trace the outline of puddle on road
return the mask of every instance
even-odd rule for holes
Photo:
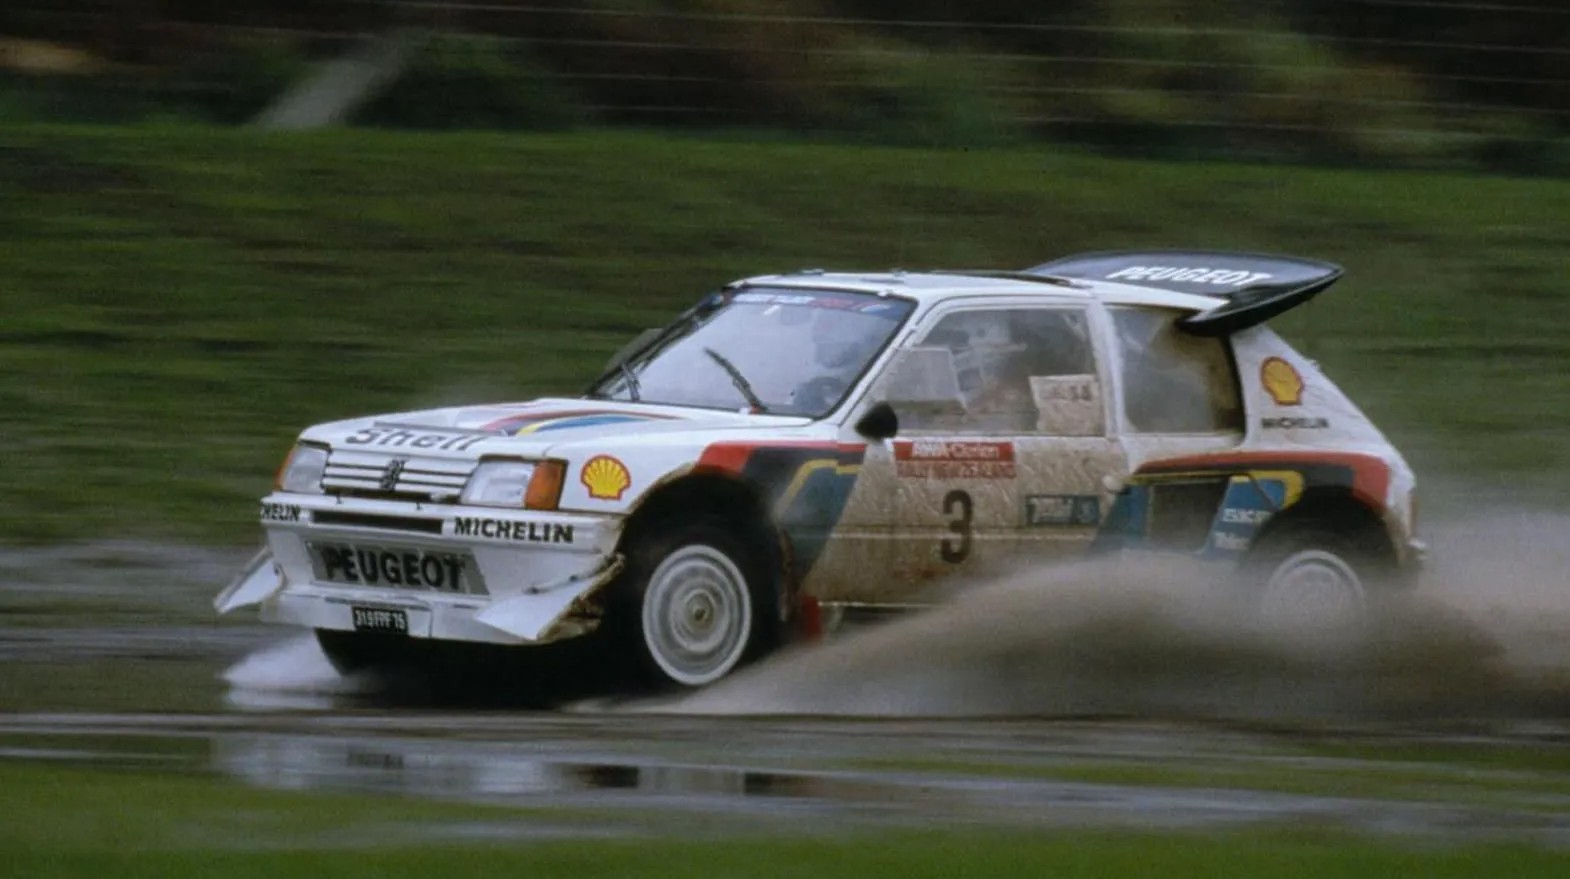
[[[678,831],[681,822],[695,820],[715,831],[760,827],[759,821],[833,819],[820,829],[831,829],[847,815],[875,824],[898,817],[908,796],[907,786],[858,777],[634,758],[614,750],[593,753],[594,739],[557,745],[543,755],[530,745],[463,739],[374,736],[339,730],[324,734],[202,729],[200,717],[37,716],[0,721],[0,759],[167,772],[209,772],[264,789],[388,795],[563,811],[565,816],[614,816],[574,829],[574,836],[632,829]],[[451,726],[464,727],[466,717],[451,717]],[[349,727],[379,722],[364,718]]]
[[[627,807],[725,814],[775,812],[793,802],[799,811],[838,811],[843,805],[877,809],[899,800],[900,786],[866,779],[707,764],[628,760],[626,756],[518,753],[518,748],[481,743],[358,737],[326,739],[312,736],[235,736],[215,738],[211,764],[219,771],[257,786],[287,789],[329,789],[523,805],[590,808]]]
[[[1436,839],[1523,839],[1559,846],[1570,845],[1570,786],[1549,775],[1475,768],[1397,767],[1377,760],[1310,757],[1281,735],[1198,727],[1120,723],[774,720],[610,716],[430,714],[420,715],[12,716],[0,719],[0,760],[119,766],[145,771],[208,772],[259,788],[386,795],[516,807],[567,835],[791,833],[887,828],[950,828],[960,824],[1003,829],[1117,828],[1147,830],[1206,830],[1250,826],[1315,826]],[[1347,795],[1342,780],[1397,771],[1414,775],[1380,794]],[[1268,779],[1234,787],[1228,781],[1274,772],[1286,777],[1322,778],[1324,790],[1272,790]],[[1082,777],[1090,769],[1110,773],[1099,781]],[[1138,782],[1176,769],[1172,780]],[[1480,776],[1505,786],[1474,788]]]

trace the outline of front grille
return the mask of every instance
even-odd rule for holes
[[[413,456],[351,450],[332,450],[329,455],[322,481],[323,490],[329,494],[384,499],[429,501],[449,503],[457,499],[476,465],[475,461]]]

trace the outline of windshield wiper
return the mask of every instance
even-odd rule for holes
[[[704,352],[723,368],[731,379],[733,385],[743,396],[756,412],[767,412],[768,408],[757,395],[751,385],[737,367],[727,358],[711,348],[705,347]]]
[[[635,373],[624,359],[618,366],[622,378],[629,395],[630,401],[635,402],[640,400],[641,384]]]

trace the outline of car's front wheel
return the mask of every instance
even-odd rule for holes
[[[381,667],[400,657],[403,639],[382,635],[370,635],[357,632],[317,629],[315,633],[318,644],[328,661],[339,674],[348,675]]]
[[[618,628],[626,635],[644,673],[657,684],[696,687],[715,682],[767,648],[775,627],[772,579],[767,566],[747,544],[716,523],[703,522],[666,530],[639,541],[632,549],[629,570],[623,575],[620,609],[629,624]]]

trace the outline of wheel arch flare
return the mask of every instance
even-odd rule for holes
[[[1395,565],[1401,560],[1402,520],[1391,512],[1393,467],[1379,456],[1352,452],[1251,452],[1156,461],[1142,466],[1118,494],[1095,542],[1098,551],[1140,547],[1191,551],[1205,558],[1242,559],[1268,533],[1310,521],[1346,534]]]
[[[781,587],[792,593],[816,562],[840,518],[859,473],[866,445],[821,441],[719,441],[706,447],[691,467],[672,474],[647,490],[630,512],[621,538],[624,544],[674,516],[719,515],[746,529],[752,538],[766,544],[783,576]]]

